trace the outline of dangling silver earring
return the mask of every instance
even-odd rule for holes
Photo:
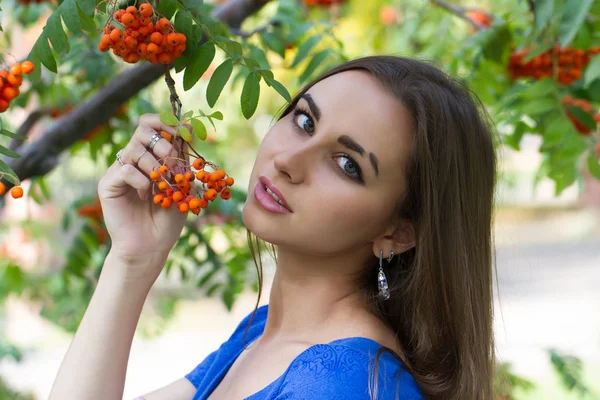
[[[378,297],[383,300],[388,300],[390,296],[388,289],[388,285],[386,276],[383,270],[383,251],[380,251],[379,263],[378,282],[378,291],[379,289]]]

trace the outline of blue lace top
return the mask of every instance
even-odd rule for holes
[[[351,337],[311,346],[296,357],[281,376],[261,390],[244,400],[309,400],[320,399],[343,400],[370,400],[368,380],[371,372],[369,367],[378,349],[381,345],[374,340],[362,337]],[[185,377],[198,389],[192,400],[205,400],[211,394],[222,380],[233,363],[243,351],[243,337],[251,313],[242,320],[229,339]],[[413,378],[404,368],[401,363],[386,351],[380,356],[379,365],[378,389],[377,400],[419,400],[423,399],[421,392]],[[259,307],[246,337],[246,346],[259,337],[264,330],[268,309],[267,305]]]

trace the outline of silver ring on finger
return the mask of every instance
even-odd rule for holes
[[[149,150],[153,151],[153,149],[156,144],[162,137],[160,134],[156,133],[152,136],[150,143],[148,147]]]
[[[136,161],[136,165],[138,163],[141,158],[141,157],[149,150],[145,148],[143,152],[139,155]]]
[[[121,165],[124,165],[124,163],[121,157],[124,149],[121,149],[117,152],[116,159]]]

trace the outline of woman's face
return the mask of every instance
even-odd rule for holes
[[[243,210],[243,220],[248,229],[260,238],[281,248],[321,256],[330,256],[343,252],[352,252],[374,247],[371,243],[389,227],[392,214],[405,189],[404,165],[409,154],[412,134],[410,115],[394,97],[383,89],[378,81],[368,73],[360,71],[346,71],[329,77],[313,86],[299,101],[295,109],[272,127],[260,146],[250,179],[248,197]],[[276,187],[272,191],[281,193],[289,210],[277,203],[265,188],[265,183]]]

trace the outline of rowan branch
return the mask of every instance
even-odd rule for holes
[[[126,102],[162,76],[165,71],[165,65],[144,63],[122,73],[111,81],[91,98],[74,109],[46,130],[35,142],[24,144],[19,148],[21,158],[5,160],[21,180],[45,175],[58,165],[60,154],[96,127],[105,123],[114,115],[120,105]],[[212,14],[214,18],[234,28],[239,28],[242,22],[249,16],[260,10],[269,0],[231,0],[216,8]],[[9,182],[5,182],[8,190],[13,185]],[[24,123],[20,130],[25,130]]]
[[[245,38],[248,38],[256,34],[264,32],[270,27],[273,26],[280,26],[280,22],[276,20],[274,20],[267,23],[249,32],[246,32],[240,29],[236,28],[230,28],[230,31],[233,35]]]
[[[431,0],[433,4],[434,4],[443,8],[468,22],[472,25],[479,30],[483,30],[488,29],[487,27],[470,18],[467,14],[467,9],[457,5],[449,3],[444,0]]]
[[[32,128],[37,122],[37,121],[49,113],[47,109],[37,109],[31,113],[15,133],[22,136],[27,137]],[[24,144],[24,139],[12,139],[9,144],[9,148],[14,151]]]

